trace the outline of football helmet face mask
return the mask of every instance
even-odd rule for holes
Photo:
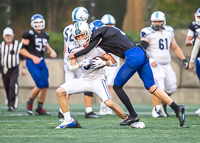
[[[150,25],[155,31],[159,31],[159,30],[163,29],[166,23],[166,18],[164,13],[160,11],[156,11],[151,15],[150,22],[151,20],[151,25]],[[157,21],[161,22],[161,21],[164,23],[160,24],[153,24],[153,22],[156,22]]]
[[[196,24],[200,26],[200,8],[198,8],[195,14],[195,18]]]
[[[86,8],[82,7],[78,7],[74,9],[72,13],[72,21],[82,21],[87,22],[90,15],[89,14]]]
[[[76,42],[81,46],[83,46],[87,44],[88,42],[89,44],[90,38],[92,33],[90,28],[88,24],[89,23],[87,23],[83,21],[79,21],[75,23],[72,30],[72,34]],[[85,33],[85,37],[81,39],[77,39],[78,36],[84,35]]]
[[[33,29],[38,30],[43,30],[45,27],[45,21],[42,15],[40,14],[34,14],[31,19],[31,27],[32,25]]]
[[[101,20],[104,24],[109,25],[115,25],[116,24],[116,20],[115,19],[112,15],[108,14],[106,14],[102,16]]]
[[[96,30],[105,25],[101,20],[95,20],[90,23],[90,27],[93,33],[94,30]]]

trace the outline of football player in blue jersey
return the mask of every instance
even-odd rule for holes
[[[193,70],[194,62],[195,60],[196,73],[199,80],[200,80],[200,59],[199,61],[200,57],[200,50],[198,48],[194,48],[199,46],[198,43],[196,45],[196,40],[198,41],[200,41],[196,39],[199,39],[200,27],[200,8],[198,8],[195,14],[195,21],[193,21],[190,23],[186,39],[185,43],[187,47],[188,46],[194,45],[193,49],[193,53],[190,60],[190,68],[191,72]],[[195,114],[200,116],[200,107],[199,109],[195,111]]]
[[[45,62],[44,57],[44,52],[45,50],[48,54],[49,53],[51,58],[56,58],[57,56],[56,52],[52,49],[48,42],[49,38],[49,35],[45,32],[43,30],[45,27],[45,21],[42,15],[40,14],[34,14],[31,19],[31,24],[32,28],[31,30],[27,30],[23,33],[22,38],[23,45],[21,51],[20,49],[20,54],[21,54],[26,57],[26,65],[36,85],[33,89],[27,103],[27,108],[26,110],[27,114],[32,115],[34,111],[32,111],[34,99],[39,95],[38,105],[35,111],[36,116],[37,115],[49,115],[51,114],[44,109],[43,110],[43,105],[49,85],[48,79],[49,75],[48,69]]]
[[[68,58],[67,58],[70,52],[69,48],[68,48],[70,44],[74,41],[74,39],[72,35],[72,32],[73,24],[69,24],[71,25],[66,26],[63,31],[64,41],[64,48],[63,52],[64,62],[65,80],[65,82],[72,79],[77,78],[80,76],[80,70],[73,71],[69,70]],[[84,99],[86,108],[85,113],[85,118],[99,118],[101,117],[97,115],[93,112],[92,105],[93,93],[91,92],[84,92]],[[76,7],[72,12],[72,21],[74,22],[78,21],[82,21],[87,22],[89,18],[89,14],[86,8],[82,7]],[[58,118],[63,118],[63,116],[61,108],[60,109],[58,113]],[[67,95],[67,99],[69,99],[69,97],[71,96]]]
[[[146,89],[152,94],[156,96],[162,100],[170,106],[175,112],[176,116],[179,120],[181,128],[184,124],[185,120],[185,105],[177,105],[164,91],[157,88],[154,82],[153,74],[149,64],[149,59],[147,54],[145,50],[149,44],[147,42],[143,41],[140,42],[140,45],[137,46],[134,42],[129,39],[124,32],[119,29],[115,27],[111,27],[105,26],[100,20],[96,20],[91,23],[91,28],[93,32],[91,38],[92,40],[89,46],[84,49],[78,52],[69,54],[69,58],[78,57],[88,53],[92,49],[97,45],[101,48],[108,53],[111,53],[121,58],[126,59],[125,63],[122,66],[116,76],[114,83],[113,88],[119,98],[129,111],[129,117],[125,120],[119,124],[125,126],[140,120],[138,115],[134,109],[131,103],[129,98],[123,89],[124,84],[137,72],[142,80]]]

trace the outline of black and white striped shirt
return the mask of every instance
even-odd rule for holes
[[[8,69],[10,69],[19,65],[20,59],[19,52],[22,46],[22,42],[17,41],[19,40],[14,40],[13,43],[8,46],[5,41],[2,42],[0,46],[1,62],[2,67],[4,67]]]

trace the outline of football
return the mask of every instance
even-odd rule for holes
[[[93,60],[97,60],[97,57],[98,57],[104,61],[106,61],[108,60],[101,56],[97,56],[95,57],[91,59]]]
[[[142,122],[136,122],[132,123],[129,127],[130,128],[139,128],[137,129],[145,128],[145,124]]]

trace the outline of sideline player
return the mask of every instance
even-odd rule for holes
[[[136,46],[135,43],[128,38],[123,31],[115,27],[102,26],[104,24],[100,21],[94,21],[90,24],[93,29],[92,38],[92,42],[84,49],[76,53],[70,53],[69,58],[79,57],[86,54],[97,45],[101,48],[108,53],[114,54],[126,60],[120,69],[115,79],[113,87],[114,91],[128,110],[130,115],[126,120],[120,122],[120,125],[129,125],[133,122],[139,122],[139,115],[135,111],[131,103],[129,98],[123,89],[124,84],[133,76],[136,71],[137,71],[144,84],[145,88],[152,94],[153,94],[164,101],[166,103],[176,112],[176,116],[179,120],[181,128],[184,124],[185,120],[185,105],[178,105],[163,91],[156,87],[155,82],[154,84],[153,74],[150,67],[148,57],[144,48],[146,49],[148,44],[145,40],[140,42],[141,46]]]
[[[64,38],[64,49],[63,53],[64,61],[65,81],[65,82],[72,79],[80,77],[80,70],[73,71],[69,70],[67,58],[69,54],[70,51],[68,47],[74,40],[72,36],[72,32],[73,24],[70,24],[64,28],[63,34]],[[91,92],[85,92],[84,94],[84,98],[86,109],[85,114],[85,118],[99,118],[101,117],[97,115],[93,112],[92,105],[92,101],[93,93]],[[87,22],[88,18],[89,18],[89,14],[86,8],[82,7],[76,7],[72,12],[72,21],[76,22],[77,21],[83,21]],[[63,118],[63,116],[61,108],[60,109],[58,114],[58,118]],[[67,95],[67,100],[69,100],[69,95]]]
[[[81,77],[79,78],[73,79],[66,82],[59,87],[56,91],[59,104],[63,112],[64,117],[64,121],[58,126],[57,125],[56,129],[67,128],[74,128],[76,123],[70,114],[68,102],[66,99],[66,95],[69,94],[79,93],[88,91],[96,93],[102,100],[108,106],[114,111],[117,116],[124,120],[127,119],[127,116],[121,108],[121,107],[116,104],[112,99],[112,97],[109,92],[109,90],[106,84],[105,79],[104,70],[103,66],[117,66],[117,64],[114,58],[103,50],[97,46],[93,49],[87,54],[80,57],[71,59],[69,62],[69,69],[72,70],[76,70],[80,68],[81,72]],[[88,46],[90,42],[91,30],[89,26],[86,22],[80,21],[75,23],[72,32],[73,35],[75,40],[69,47],[70,51],[71,50],[70,54],[72,52],[76,52],[77,50],[81,50]],[[104,61],[100,58],[96,58],[96,60],[92,59],[93,58],[98,56],[102,56],[109,61]]]
[[[196,42],[196,40],[200,31],[200,8],[198,8],[195,14],[195,21],[193,21],[190,23],[187,35],[186,40],[185,42],[186,46],[190,46],[195,44]],[[196,65],[195,63],[196,73],[198,78],[200,81],[200,51],[198,50],[199,51],[194,50],[194,52],[196,52],[197,55],[195,57],[195,61]],[[192,68],[192,64],[195,62],[193,60],[190,60],[190,70],[194,69]],[[197,115],[200,115],[200,107],[199,109],[195,111],[196,116]],[[194,47],[192,48],[194,49]]]
[[[48,69],[45,62],[44,57],[44,51],[45,51],[50,54],[51,59],[52,58],[56,58],[57,56],[56,52],[51,48],[48,42],[49,38],[49,36],[46,32],[42,31],[45,27],[45,21],[42,15],[40,14],[34,14],[31,18],[31,25],[33,29],[25,31],[22,36],[22,41],[23,45],[21,51],[20,49],[20,54],[21,54],[26,57],[26,65],[36,85],[33,89],[27,103],[27,108],[26,110],[27,114],[32,115],[33,113],[32,109],[34,100],[38,95],[39,93],[39,98],[37,107],[35,111],[36,116],[37,115],[49,115],[51,114],[44,109],[43,110],[43,105],[49,85],[48,78],[49,76]]]
[[[105,69],[106,81],[107,84],[112,97],[114,97],[114,91],[112,85],[113,87],[114,82],[114,78],[115,78],[120,67],[120,58],[110,53],[108,54],[111,54],[113,58],[117,61],[118,65],[114,67],[111,67],[107,66],[103,69]],[[110,14],[106,14],[102,16],[101,21],[107,26],[115,26],[116,22],[115,18],[111,15]],[[112,110],[103,103],[105,102],[100,101],[100,109],[99,114],[102,115],[112,115]]]
[[[170,49],[172,49],[179,58],[183,61],[183,64],[187,70],[189,64],[179,46],[178,46],[174,37],[174,29],[170,26],[165,25],[166,23],[166,18],[164,13],[160,11],[156,11],[152,14],[150,19],[151,23],[150,27],[146,27],[141,30],[141,41],[146,41],[147,43],[147,53],[149,54],[150,58],[150,64],[153,74],[155,83],[157,87],[164,91],[170,96],[175,92],[177,87],[176,82],[177,82],[176,75],[176,74],[171,66],[170,61],[171,63],[171,58]],[[153,109],[152,112],[152,117],[157,118],[155,117],[160,117],[164,116],[165,117],[170,116],[167,114],[166,107],[167,103],[161,103],[160,99],[153,95],[152,96]]]

